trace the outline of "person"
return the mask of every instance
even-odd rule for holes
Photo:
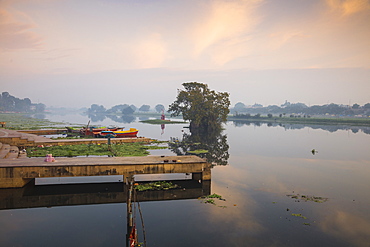
[[[45,160],[43,161],[48,162],[55,162],[55,158],[51,156],[53,155],[51,154],[47,154]]]

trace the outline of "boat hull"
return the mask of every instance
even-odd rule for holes
[[[103,131],[118,131],[123,129],[121,128],[96,128],[88,129],[84,128],[80,130],[80,133],[86,135],[90,135],[97,136]]]
[[[101,131],[99,135],[102,137],[113,137],[118,138],[133,137],[137,137],[138,131],[138,130],[134,128],[130,128],[129,130],[111,131]]]

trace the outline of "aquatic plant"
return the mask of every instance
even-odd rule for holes
[[[135,184],[134,188],[139,191],[156,190],[166,190],[180,188],[180,186],[171,182],[161,181],[155,181],[157,182],[143,183],[139,184]]]
[[[208,204],[207,203],[211,204],[215,204],[215,203],[214,199],[209,198],[209,199],[204,200],[204,203]]]
[[[227,201],[221,197],[223,196],[214,193],[214,194],[207,196],[205,197],[208,198],[215,198],[220,200]]]
[[[312,196],[296,194],[288,194],[287,196],[293,199],[301,200],[306,202],[309,201],[315,202],[318,203],[323,203],[327,201],[329,199],[327,198],[326,198],[318,196]]]
[[[302,219],[307,219],[307,217],[306,217],[301,214],[297,214],[293,213],[290,215],[297,217],[304,218]]]
[[[214,193],[214,194],[198,198],[200,199],[202,203],[216,205],[215,200],[216,199],[224,201],[226,201],[222,196]],[[225,206],[219,206],[217,207],[226,208],[226,206]]]

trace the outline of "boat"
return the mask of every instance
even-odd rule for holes
[[[114,137],[118,138],[129,137],[137,137],[138,129],[134,128],[131,128],[127,130],[123,129],[123,130],[110,131],[102,131],[98,134],[102,137]]]
[[[80,128],[66,126],[65,128],[67,129],[67,133],[80,133]]]
[[[84,128],[80,129],[80,133],[86,135],[91,135],[97,137],[103,131],[116,131],[123,130],[123,128],[114,127],[110,128],[104,127],[90,127],[88,128]]]

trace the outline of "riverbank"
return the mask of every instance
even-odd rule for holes
[[[64,127],[67,126],[65,125],[70,126],[70,124],[62,122],[53,122],[46,119],[41,119],[35,118],[26,114],[27,113],[0,113],[0,122],[5,122],[6,124],[6,128],[9,129],[17,130],[28,129],[40,129],[47,128],[51,129]]]
[[[350,118],[332,117],[328,118],[322,117],[280,117],[274,116],[270,117],[264,116],[257,117],[253,116],[248,117],[242,116],[228,116],[227,120],[230,121],[256,122],[273,123],[283,123],[310,124],[335,125],[363,126],[370,126],[370,118]],[[72,125],[76,126],[79,124],[73,124],[62,122],[53,122],[46,119],[39,119],[30,117],[25,114],[19,113],[0,113],[0,122],[6,122],[6,128],[17,130],[26,129],[58,128]],[[172,121],[156,119],[152,119],[148,120],[139,121],[143,123],[154,124],[183,124],[187,122],[183,121]],[[83,126],[81,123],[79,127]]]
[[[154,124],[185,124],[189,122],[181,121],[175,121],[169,120],[153,119],[149,119],[151,120],[147,120],[139,121],[143,123]]]
[[[252,117],[229,116],[228,119],[230,121],[256,122],[275,123],[288,123],[307,124],[311,124],[334,125],[339,125],[362,126],[370,126],[370,119],[358,118],[320,118],[312,117],[308,118],[300,117],[263,117],[265,116],[256,117],[250,116]]]

